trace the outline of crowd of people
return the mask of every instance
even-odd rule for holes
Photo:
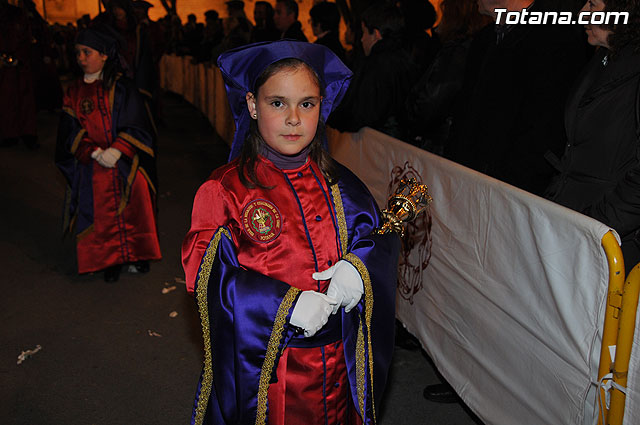
[[[270,307],[260,306],[261,312],[271,318],[288,298],[286,275],[271,269],[263,262],[263,243],[278,239],[279,246],[295,235],[290,258],[297,258],[308,240],[317,263],[300,265],[307,277],[294,295],[308,311],[293,307],[291,337],[300,344],[284,352],[294,371],[297,362],[323,365],[325,350],[344,367],[337,343],[353,343],[330,318],[342,307],[351,306],[341,316],[342,323],[352,323],[349,311],[365,292],[364,261],[339,259],[349,255],[334,233],[339,207],[328,199],[340,195],[364,211],[371,200],[357,180],[342,169],[341,187],[321,142],[325,124],[343,132],[370,127],[599,220],[619,231],[627,271],[640,260],[640,0],[529,0],[441,0],[439,22],[433,5],[427,0],[380,1],[349,10],[333,2],[316,1],[309,14],[314,39],[310,44],[303,30],[296,0],[256,1],[252,20],[245,13],[243,0],[227,0],[223,18],[217,10],[207,10],[203,24],[191,13],[184,24],[174,12],[155,22],[148,17],[151,4],[143,0],[103,0],[104,11],[94,17],[84,16],[73,25],[47,24],[30,0],[20,8],[0,0],[0,142],[4,147],[23,143],[30,149],[37,149],[36,110],[63,108],[55,159],[69,186],[65,227],[76,235],[79,273],[103,271],[106,282],[116,281],[123,266],[134,272],[148,272],[150,262],[161,258],[155,215],[156,123],[161,116],[158,76],[160,59],[165,53],[191,56],[194,61],[220,65],[231,97],[237,97],[234,112],[238,130],[232,149],[232,164],[214,174],[196,198],[192,228],[182,249],[189,290],[196,291],[198,284],[244,286],[246,269],[261,271],[248,280],[259,282]],[[497,9],[534,13],[571,12],[628,12],[628,22],[579,25],[499,23]],[[269,402],[280,409],[270,411],[274,421],[285,421],[294,396],[274,384],[269,390]],[[212,237],[220,232],[221,260],[213,265],[216,275],[200,282],[201,265]],[[452,390],[445,385],[425,389],[425,397],[439,402],[456,400]],[[322,355],[309,351],[304,341],[331,322],[322,342]],[[296,232],[276,219],[297,214],[299,207],[302,217]],[[375,415],[375,394],[365,392],[364,416]],[[394,251],[393,243],[384,240],[369,256]],[[246,372],[254,381],[262,364],[253,358]],[[270,325],[250,344],[269,344]],[[217,216],[210,206],[222,198],[230,205]],[[347,219],[352,232],[362,217],[349,209]],[[336,263],[341,264],[346,283],[327,284],[338,277]],[[354,413],[342,403],[336,409],[345,421]],[[293,132],[280,141],[279,118]],[[338,384],[352,380],[343,369],[334,376]],[[73,75],[64,95],[59,75]],[[220,320],[235,321],[227,310],[213,313]],[[269,186],[279,179],[294,195]],[[347,285],[350,296],[337,301],[342,285]],[[257,312],[239,309],[236,313],[257,316]],[[293,386],[322,378],[309,376]],[[343,38],[339,32],[342,19],[347,29]],[[376,218],[361,224],[369,231]],[[315,251],[309,235],[314,235],[319,251]],[[278,376],[286,381],[286,371],[278,368]],[[331,272],[312,276],[327,266]],[[336,397],[349,398],[342,388]]]
[[[39,145],[36,126],[36,112],[41,109],[52,110],[59,108],[62,96],[62,89],[57,76],[56,66],[57,54],[52,32],[46,22],[38,13],[32,0],[25,0],[23,8],[13,6],[6,0],[0,0],[0,30],[3,35],[0,40],[0,146],[6,147],[22,143],[29,149],[37,149]]]

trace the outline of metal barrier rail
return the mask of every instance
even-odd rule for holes
[[[625,400],[625,393],[618,388],[626,388],[629,363],[634,335],[638,301],[640,293],[640,264],[636,265],[625,281],[624,262],[619,244],[612,232],[608,232],[603,238],[602,242],[609,264],[609,285],[598,376],[599,383],[610,372],[615,385],[611,389],[610,407],[607,409],[605,401],[605,389],[600,388],[600,399],[607,425],[622,425],[624,416]],[[615,359],[611,359],[609,346],[616,346]],[[603,415],[599,414],[597,423],[601,424]]]

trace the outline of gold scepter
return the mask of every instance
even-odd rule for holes
[[[393,231],[399,234],[402,239],[404,236],[404,223],[412,221],[429,206],[433,199],[428,192],[428,187],[424,184],[420,183],[414,178],[401,180],[395,193],[390,196],[387,204],[387,208],[381,211],[383,224],[380,228],[374,230],[374,233],[379,234],[389,233]]]

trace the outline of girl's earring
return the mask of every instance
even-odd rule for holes
[[[257,113],[255,113],[251,116],[255,119],[257,119]]]

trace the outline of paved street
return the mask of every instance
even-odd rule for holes
[[[71,239],[62,237],[61,228],[65,183],[53,162],[58,113],[42,111],[37,119],[41,148],[30,152],[22,145],[0,149],[0,206],[0,292],[0,423],[32,425],[84,425],[187,424],[190,416],[195,388],[202,362],[202,341],[196,307],[184,289],[179,247],[189,225],[191,205],[196,189],[212,170],[226,161],[228,150],[224,143],[217,141],[209,124],[196,110],[176,96],[164,96],[165,122],[159,128],[158,170],[159,180],[159,226],[163,260],[152,264],[150,273],[144,275],[124,273],[118,283],[104,283],[101,273],[78,276],[75,271],[74,248]],[[381,424],[480,425],[461,404],[438,405],[422,399],[423,385],[439,382],[422,352],[396,348],[390,384],[382,407]],[[21,351],[32,350],[39,346],[40,350],[17,365]]]

